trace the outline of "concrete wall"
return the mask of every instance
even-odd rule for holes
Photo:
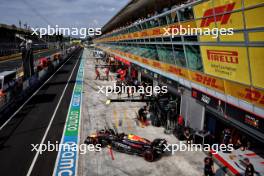
[[[191,97],[191,91],[185,89],[183,94],[181,97],[181,115],[184,117],[185,121],[185,125],[189,125],[192,128],[197,130],[201,130],[203,129],[204,121],[204,116],[205,110],[204,106],[201,105],[196,102],[196,100]]]
[[[138,81],[141,82],[141,73],[142,72],[138,71]]]

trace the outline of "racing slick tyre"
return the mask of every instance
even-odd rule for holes
[[[149,162],[155,161],[154,160],[154,151],[152,149],[149,149],[145,150],[145,151],[143,155],[144,159]]]

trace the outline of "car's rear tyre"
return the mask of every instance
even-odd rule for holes
[[[154,160],[154,151],[150,149],[148,149],[144,152],[144,156],[143,154],[145,160],[149,162],[155,161]]]
[[[105,140],[101,140],[99,143],[101,144],[101,147],[105,147],[110,144]]]

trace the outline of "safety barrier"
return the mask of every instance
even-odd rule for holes
[[[46,57],[43,60],[47,63],[39,63],[41,64],[35,66],[34,71],[35,69],[35,74],[30,78],[26,80],[23,80],[23,73],[22,68],[18,69],[17,72],[17,78],[14,82],[7,90],[3,91],[0,90],[0,119],[5,116],[7,116],[11,109],[15,108],[28,97],[46,80],[48,76],[54,72],[66,59],[67,58],[73,54],[76,49],[77,48],[69,48],[68,47],[67,52],[61,52],[50,55],[52,56]]]

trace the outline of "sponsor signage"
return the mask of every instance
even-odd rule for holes
[[[140,59],[142,60],[142,63],[149,65],[149,60],[144,58]]]
[[[242,8],[242,4],[241,0],[232,0],[228,1],[218,0],[212,1],[205,1],[196,5],[193,7],[195,16],[198,20],[190,22],[190,24],[195,23],[198,27],[203,28],[224,28],[243,29],[244,27],[243,15],[242,12],[232,12]],[[95,40],[95,42],[110,41],[116,41],[122,39],[129,39],[141,37],[152,36],[158,36],[163,34],[165,32],[160,27],[154,28],[134,33],[128,34],[118,35],[123,37],[111,37]],[[256,7],[251,9],[245,10],[246,28],[252,28],[263,27],[264,24],[262,19],[263,15],[263,11],[264,7],[260,6],[261,7]],[[177,26],[177,22],[176,24],[171,24],[166,27],[173,26]],[[252,1],[252,4],[259,4],[257,3]],[[245,2],[245,6],[249,3]],[[257,14],[259,18],[255,18]]]
[[[260,89],[258,89],[248,86],[243,85],[229,81],[225,81],[225,86],[226,94],[228,94],[251,103],[257,106],[264,108],[264,91]]]
[[[182,22],[181,25],[178,24],[180,23],[176,23],[161,27],[157,27],[144,30],[137,32],[126,34],[122,34],[115,37],[110,37],[102,39],[95,40],[94,39],[95,43],[111,41],[116,41],[128,39],[135,39],[145,37],[164,36],[168,31],[171,35],[172,29],[180,29],[180,26],[183,28],[194,28],[197,26],[195,21],[189,21],[187,22]],[[165,30],[166,29],[168,30]]]
[[[216,22],[220,22],[222,24],[227,24],[231,15],[231,13],[226,13],[233,10],[235,5],[235,2],[231,3],[216,7],[212,8],[209,9],[205,11],[203,17],[204,17],[201,23],[200,27],[207,27],[212,23]],[[214,14],[218,16],[214,17]],[[217,15],[217,14],[221,14],[222,15]]]
[[[196,89],[192,89],[192,97],[206,105],[216,110],[221,114],[223,115],[225,111],[225,102],[210,95],[204,93]]]
[[[140,37],[139,36],[139,33],[135,32],[137,33],[133,33],[133,37],[136,38]]]
[[[164,66],[166,69],[164,71],[171,73],[178,76],[182,77],[186,79],[189,79],[189,75],[188,70],[183,68],[179,67],[169,64],[164,64]]]
[[[241,122],[246,125],[251,127],[263,133],[264,133],[264,118],[262,118],[249,112],[243,110],[237,107],[227,103],[226,106],[226,116],[230,117]]]
[[[252,1],[254,4],[254,2],[257,4],[256,7],[252,8],[248,10],[245,10],[244,15],[245,13],[246,27],[248,29],[264,27],[264,22],[263,17],[264,19],[264,15],[263,11],[264,11],[263,1],[261,0],[263,2],[258,2],[256,3],[256,0]]]
[[[160,62],[154,61],[152,63],[153,67],[158,68],[160,68],[161,70],[162,67]]]
[[[187,76],[183,73],[183,69],[170,65],[169,65],[167,69],[167,71],[175,74],[179,76],[185,77]]]
[[[217,77],[204,74],[173,65],[157,61],[153,61],[149,59],[144,58],[140,58],[142,57],[131,54],[127,57],[134,59],[139,62],[160,70],[179,76],[191,81],[197,83],[201,85],[217,91],[246,101],[260,107],[264,108],[264,91],[261,89],[254,88],[249,85],[241,84],[231,81],[222,79]],[[225,64],[230,62],[235,63],[240,63],[240,60],[236,61],[236,58],[232,58],[232,60],[228,60],[227,58],[217,58],[217,60],[225,60]],[[124,56],[126,54],[125,53],[115,50],[110,50],[104,49],[107,51],[114,52],[112,53],[117,53]],[[215,55],[215,51],[213,49],[212,55]],[[231,55],[235,53],[232,53],[226,52],[230,55]],[[241,72],[241,77],[245,76],[245,73],[243,76]],[[216,57],[214,56],[209,56],[212,57]],[[100,48],[103,49],[105,48]]]
[[[249,56],[251,71],[252,82],[253,86],[260,87],[260,88],[264,88],[264,81],[263,77],[264,73],[264,58],[263,60],[264,47],[249,47]],[[262,39],[263,41],[264,39],[264,38]],[[263,35],[264,37],[264,32]]]
[[[233,0],[227,1],[219,0],[216,0],[212,1],[205,1],[196,5],[193,7],[194,11],[195,18],[199,20],[196,20],[196,22],[197,26],[201,28],[219,28],[217,29],[224,28],[243,29],[244,27],[243,15],[242,12],[234,12],[234,11],[242,8],[241,5],[242,4],[241,0]],[[229,41],[228,40],[232,41],[232,37],[228,37],[225,41]],[[205,38],[201,38],[200,37],[201,41],[205,41],[209,39]],[[214,40],[209,40],[212,41]]]
[[[156,28],[152,30],[152,35],[161,35],[162,33],[160,28]]]
[[[247,52],[246,47],[232,47],[206,46],[201,46],[202,59],[203,59],[205,73],[237,82],[242,83],[249,85],[250,85],[249,69],[248,65],[247,56]]]
[[[237,107],[231,104],[225,102],[215,97],[202,92],[196,89],[192,89],[192,97],[206,105],[214,109],[221,115],[228,119],[229,118],[231,118],[243,123],[244,124],[261,132],[264,132],[264,118],[258,116]]]
[[[132,64],[130,62],[118,56],[115,56],[115,59],[125,64],[126,65],[130,66]]]
[[[77,165],[78,151],[76,147],[78,145],[79,141],[79,130],[81,114],[82,93],[83,89],[83,83],[84,65],[84,61],[82,58],[81,61],[79,69],[77,75],[76,81],[73,92],[66,121],[66,123],[62,139],[61,144],[65,145],[64,146],[68,144],[69,147],[62,147],[62,148],[58,153],[55,167],[53,176],[54,175],[58,176],[65,175],[70,175],[74,176],[77,175]]]
[[[189,71],[191,80],[197,83],[201,84],[205,86],[221,92],[224,92],[225,91],[224,86],[224,81],[215,77],[210,76],[206,75],[196,72],[192,71]]]
[[[71,147],[64,147],[60,152],[60,156],[55,175],[58,176],[65,175],[66,176],[73,175],[71,176],[77,175],[76,171],[77,167],[76,169],[77,154],[78,156],[77,151],[75,148]],[[78,139],[77,136],[65,136],[63,140],[63,144],[69,145],[75,145],[78,143]]]
[[[209,61],[213,61],[226,63],[239,64],[238,57],[238,52],[234,51],[229,51],[213,50],[207,50],[207,56]]]
[[[258,102],[262,104],[264,104],[264,96],[263,92],[261,92],[257,90],[246,88],[245,88],[244,92],[245,90],[244,98],[248,100]]]
[[[141,37],[146,37],[148,34],[146,30],[144,31],[143,31],[140,33]]]

